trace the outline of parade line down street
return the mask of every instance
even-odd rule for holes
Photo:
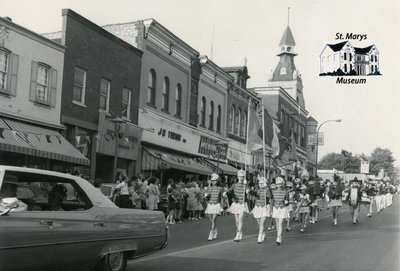
[[[295,270],[324,271],[347,270],[384,271],[399,270],[400,225],[399,208],[399,200],[397,195],[392,206],[379,213],[374,213],[371,217],[367,217],[367,209],[362,206],[358,224],[352,224],[348,206],[344,205],[340,211],[338,227],[333,225],[330,210],[324,210],[317,224],[308,224],[305,233],[300,233],[299,224],[295,223],[290,232],[283,232],[283,243],[279,246],[275,245],[276,231],[268,231],[266,241],[262,244],[257,244],[257,224],[251,215],[244,219],[244,239],[240,242],[233,242],[235,230],[233,215],[223,216],[218,217],[219,231],[219,239],[211,241],[207,241],[209,222],[205,217],[199,221],[191,221],[170,226],[170,239],[167,248],[153,256],[135,260],[128,263],[127,270],[139,270],[143,271],[158,270],[232,270],[284,270],[291,271]]]

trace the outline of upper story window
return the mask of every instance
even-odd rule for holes
[[[209,119],[209,129],[212,130],[214,129],[214,103],[212,100],[210,103]]]
[[[203,127],[205,127],[206,109],[206,98],[203,96],[201,100],[201,116],[200,125]]]
[[[147,99],[147,103],[150,105],[155,106],[155,102],[156,84],[156,74],[154,70],[152,69],[151,69],[148,76],[148,82]]]
[[[219,133],[221,132],[221,113],[222,115],[221,105],[218,105],[217,112],[217,123],[216,132]]]
[[[131,109],[131,90],[126,88],[123,88],[122,95],[122,109],[123,107],[122,113],[122,117],[128,118],[130,117]]]
[[[81,104],[85,104],[85,96],[86,84],[86,80],[87,72],[81,68],[75,67],[74,78],[73,96],[72,98],[74,102]]]
[[[2,89],[6,90],[8,87],[8,82],[9,68],[9,64],[10,54],[9,53],[2,50],[0,50],[0,89]]]
[[[29,100],[34,102],[54,107],[56,102],[57,80],[57,71],[46,64],[32,61],[31,70],[31,80]]]
[[[162,110],[166,111],[167,113],[169,110],[169,81],[168,77],[165,77],[163,82],[162,97]]]
[[[234,128],[235,112],[235,105],[232,105],[230,110],[229,119],[229,130],[232,134],[234,132]]]
[[[176,109],[175,116],[180,117],[181,117],[181,113],[182,99],[182,89],[180,84],[177,84],[176,90],[175,101],[176,104],[175,105]]]
[[[50,97],[49,90],[50,71],[50,67],[42,64],[38,64],[37,71],[37,80],[36,95],[36,99],[42,101],[49,102],[49,95]]]
[[[107,112],[109,111],[109,105],[110,89],[111,83],[110,81],[103,78],[102,77],[100,84],[100,109]]]

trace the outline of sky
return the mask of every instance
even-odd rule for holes
[[[295,64],[303,79],[306,108],[314,118],[321,122],[333,119],[343,119],[340,123],[333,122],[325,124],[320,131],[324,133],[324,146],[319,146],[319,158],[330,152],[339,152],[344,149],[356,154],[370,154],[375,147],[389,148],[393,152],[396,166],[400,166],[400,120],[395,121],[400,115],[400,62],[398,30],[400,26],[400,1],[395,0],[367,1],[336,0],[302,1],[231,1],[220,0],[206,1],[177,1],[93,0],[15,0],[11,1],[0,0],[0,16],[8,16],[16,23],[38,33],[45,33],[61,30],[62,20],[61,13],[63,8],[70,8],[98,25],[135,21],[140,19],[153,18],[202,54],[207,55],[220,67],[244,65],[246,57],[250,77],[247,87],[257,87],[266,86],[269,75],[278,62],[279,42],[288,22],[288,7],[290,7],[290,17],[289,22],[296,44]],[[336,84],[336,77],[319,77],[319,55],[325,45],[341,42],[335,39],[337,33],[367,34],[367,40],[349,40],[354,47],[364,47],[375,44],[380,52],[380,69],[383,76],[367,77],[367,84],[351,85]]]

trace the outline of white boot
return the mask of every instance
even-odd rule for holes
[[[239,239],[239,232],[237,232],[235,237],[234,240],[235,241],[237,242]]]
[[[218,231],[216,227],[213,234],[213,239],[217,239],[218,233]]]
[[[261,233],[259,233],[258,238],[258,242],[257,240],[258,244],[261,244],[263,241],[263,234]]]
[[[214,232],[213,230],[210,230],[209,237],[208,236],[208,241],[209,241],[213,240]]]
[[[241,232],[239,232],[239,236],[238,241],[242,240],[243,236],[243,233]]]

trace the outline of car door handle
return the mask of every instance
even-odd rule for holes
[[[40,221],[41,226],[42,225],[45,225],[52,226],[54,221],[48,220],[44,220]]]
[[[95,226],[99,226],[104,227],[105,225],[105,223],[103,222],[94,222],[93,225]]]

